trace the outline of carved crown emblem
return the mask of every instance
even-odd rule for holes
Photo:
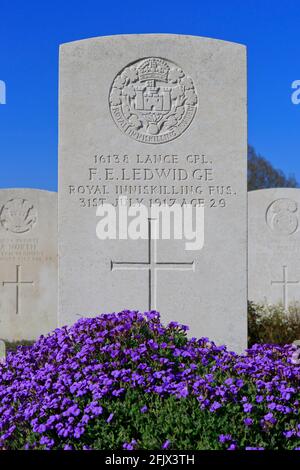
[[[154,144],[167,142],[176,138],[186,130],[194,118],[198,103],[197,94],[191,77],[187,76],[179,66],[165,59],[154,57],[149,57],[138,61],[126,67],[118,73],[114,80],[110,91],[109,102],[111,114],[117,126],[126,134],[132,138],[141,142]]]
[[[19,198],[9,200],[1,209],[0,214],[0,222],[3,228],[7,231],[14,233],[25,233],[31,230],[37,220],[37,213],[32,203],[25,199]]]
[[[150,58],[150,59],[143,61],[138,70],[138,74],[140,81],[156,80],[162,82],[167,82],[168,78],[169,66],[162,60],[154,58]]]

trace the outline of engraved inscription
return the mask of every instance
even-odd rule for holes
[[[198,100],[192,78],[186,75],[182,69],[168,60],[155,57],[140,60],[124,68],[115,78],[110,91],[109,100],[111,114],[118,127],[125,133],[137,141],[153,144],[165,143],[178,137],[187,129],[194,117],[197,107]]]
[[[283,235],[290,235],[296,232],[298,228],[298,205],[296,201],[287,198],[284,198],[273,201],[266,211],[266,221],[268,226],[276,233]]]
[[[54,258],[46,253],[37,238],[12,238],[12,236],[8,236],[10,237],[0,238],[0,261],[4,261],[13,260],[17,262],[26,261],[39,262],[44,261],[42,262],[52,261]]]
[[[67,193],[73,199],[78,201],[81,208],[92,208],[108,203],[116,206],[120,196],[127,196],[129,206],[144,204],[148,206],[157,205],[165,205],[172,206],[177,203],[183,207],[188,204],[210,208],[225,208],[237,194],[234,186],[225,183],[215,171],[213,160],[206,154],[200,152],[188,154],[130,154],[109,154],[99,153],[90,158],[90,164],[85,173],[81,176],[82,180],[67,187]]]
[[[157,270],[168,270],[187,271],[185,270],[195,271],[195,261],[187,262],[157,262],[157,255],[156,242],[157,238],[153,236],[153,224],[156,229],[156,224],[154,219],[148,219],[148,252],[147,261],[143,262],[119,262],[111,261],[111,271],[116,270],[143,270],[147,272],[148,276],[148,309],[152,310],[157,308]]]
[[[19,198],[9,200],[1,209],[0,214],[0,221],[1,225],[6,231],[19,234],[29,232],[37,221],[37,213],[32,203],[25,199]]]

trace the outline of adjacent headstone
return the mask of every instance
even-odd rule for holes
[[[291,188],[276,188],[251,191],[248,195],[248,264],[249,268],[248,295],[250,301],[266,304],[282,304],[286,310],[289,304],[300,301],[300,266],[299,262],[300,250],[300,229],[299,225],[300,207],[300,190]]]
[[[160,310],[164,323],[172,320],[188,324],[193,336],[205,336],[241,351],[246,345],[246,115],[246,53],[242,45],[200,37],[150,34],[94,38],[62,45],[60,53],[60,77],[59,252],[60,256],[59,311],[59,324],[70,324],[80,317],[125,309]],[[195,251],[186,251],[184,240],[153,240],[151,236],[154,221],[149,217],[149,239],[131,239],[99,240],[96,235],[96,209],[103,204],[117,204],[119,196],[126,196],[129,207],[139,204],[148,207],[157,204],[204,207],[205,223],[204,247]]]
[[[47,191],[31,189],[5,189],[0,191],[0,337],[7,341],[28,340],[38,339],[39,335],[47,333],[57,327],[57,194]]]
[[[0,339],[0,363],[4,363],[6,359],[6,345],[4,341]]]

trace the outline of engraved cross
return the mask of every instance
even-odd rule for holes
[[[152,229],[152,223],[150,223],[156,219],[148,219],[148,258],[146,262],[119,262],[111,261],[111,271],[116,270],[143,270],[148,272],[148,306],[149,310],[156,309],[157,285],[157,271],[162,270],[167,270],[171,271],[175,270],[180,271],[189,271],[187,270],[195,271],[195,261],[187,262],[158,262],[157,259],[156,237],[152,237],[153,232]]]
[[[14,281],[4,281],[2,282],[2,286],[4,286],[7,284],[14,284],[16,288],[16,314],[18,314],[20,310],[20,300],[19,296],[20,292],[20,288],[23,284],[32,285],[33,287],[34,283],[33,281],[21,281],[21,277],[20,275],[21,271],[21,267],[22,266],[18,265],[16,267],[16,280]]]
[[[297,284],[300,282],[296,280],[292,281],[290,280],[288,280],[288,270],[286,265],[284,265],[283,268],[283,280],[281,281],[271,281],[271,284],[282,284],[283,292],[283,301],[284,309],[287,310],[289,302],[288,301],[288,284]]]

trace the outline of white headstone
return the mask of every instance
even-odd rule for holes
[[[193,336],[207,336],[239,351],[246,346],[246,52],[242,45],[200,37],[150,34],[95,38],[61,45],[60,64],[59,234],[60,271],[59,294],[59,310],[60,324],[70,324],[80,317],[124,309],[159,310],[165,323],[172,320],[188,324]],[[184,240],[123,239],[99,240],[96,235],[96,207],[108,203],[115,204],[120,195],[127,196],[130,208],[138,203],[148,207],[158,204],[204,207],[205,225],[204,247],[187,252]],[[147,220],[149,234],[157,221]]]
[[[31,189],[5,189],[0,191],[0,337],[7,341],[28,340],[35,340],[39,335],[47,333],[57,327],[57,194],[47,191]]]
[[[6,359],[6,345],[4,341],[0,339],[0,363],[4,363]]]
[[[300,250],[300,233],[299,226],[300,204],[300,190],[291,188],[278,188],[252,191],[248,193],[248,227],[249,231],[248,238],[248,263],[249,267],[248,296],[250,301],[267,304],[281,304],[287,309],[289,304],[300,300],[300,266],[299,262]]]

